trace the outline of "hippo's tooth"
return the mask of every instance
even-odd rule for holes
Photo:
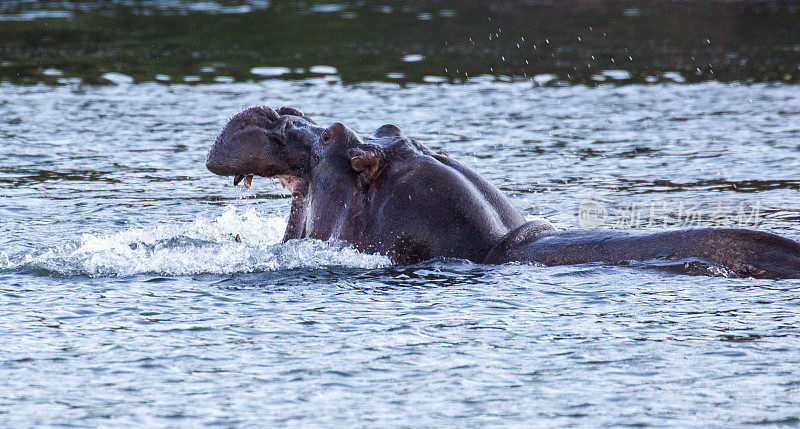
[[[280,181],[283,188],[286,188],[286,183],[282,177],[280,180]]]
[[[246,176],[242,175],[235,175],[234,177],[233,184],[234,186],[238,186],[238,185],[242,180]]]
[[[248,190],[251,186],[254,175],[249,175],[244,178],[244,185]]]

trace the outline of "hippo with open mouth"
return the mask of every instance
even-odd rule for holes
[[[277,177],[292,192],[292,205],[284,239],[308,238],[343,240],[363,252],[385,254],[395,263],[408,264],[438,257],[466,259],[478,263],[534,262],[546,265],[561,265],[597,262],[614,263],[657,260],[672,261],[694,261],[726,268],[739,276],[763,278],[800,278],[800,243],[774,234],[752,230],[707,228],[675,231],[641,232],[608,230],[592,231],[558,231],[545,221],[526,222],[522,214],[505,195],[475,172],[444,154],[432,152],[418,142],[407,137],[394,125],[383,125],[370,135],[360,135],[338,122],[325,129],[294,108],[254,107],[236,115],[228,122],[209,152],[206,163],[208,169],[217,175],[234,176],[234,186],[243,181],[248,187],[253,176]]]
[[[489,251],[509,230],[525,223],[524,215],[502,193],[475,172],[444,155],[434,153],[407,137],[394,125],[383,125],[371,135],[360,136],[338,122],[326,130],[295,109],[283,108],[255,107],[242,112],[230,120],[210,151],[206,163],[209,170],[220,175],[234,176],[234,185],[243,180],[247,186],[253,175],[279,178],[292,191],[292,205],[284,240],[299,238],[337,239],[350,243],[362,252],[386,254],[394,263],[407,264],[437,257],[449,257],[481,261]]]

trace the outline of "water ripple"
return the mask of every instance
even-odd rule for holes
[[[263,179],[246,191],[205,171],[204,155],[227,118],[249,105],[296,106],[326,125],[338,120],[363,133],[393,121],[409,135],[464,162],[504,189],[529,218],[543,217],[564,229],[577,228],[576,209],[581,198],[595,198],[615,209],[633,202],[762,203],[760,228],[798,237],[798,130],[788,119],[800,109],[800,93],[790,85],[675,84],[584,87],[549,87],[476,79],[467,84],[406,85],[371,83],[348,85],[318,78],[252,83],[22,86],[0,83],[0,136],[8,136],[0,147],[0,356],[0,426],[402,426],[637,426],[793,425],[800,414],[800,282],[677,275],[658,263],[548,267],[525,264],[488,266],[455,260],[435,260],[404,267],[388,266],[386,258],[360,254],[340,244],[306,240],[280,244],[289,204],[287,191]]]

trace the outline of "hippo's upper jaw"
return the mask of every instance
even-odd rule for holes
[[[313,144],[324,130],[296,109],[284,107],[276,110],[266,106],[250,108],[238,114],[231,119],[217,138],[207,156],[206,165],[211,172],[225,176],[234,176],[234,186],[243,181],[248,188],[254,175],[265,177],[277,177],[294,191],[309,175]]]

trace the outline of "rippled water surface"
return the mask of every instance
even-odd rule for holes
[[[0,413],[0,426],[67,425],[253,425],[478,426],[484,425],[681,426],[797,425],[800,411],[800,282],[679,275],[651,267],[478,265],[457,261],[433,261],[407,267],[393,267],[381,256],[360,254],[340,244],[305,240],[280,244],[289,204],[288,194],[273,182],[260,178],[249,192],[205,171],[204,154],[227,119],[245,107],[261,104],[295,106],[326,125],[338,120],[364,133],[390,121],[424,143],[467,163],[509,194],[526,215],[544,217],[560,228],[578,228],[578,203],[585,198],[602,202],[613,216],[632,204],[657,205],[668,215],[649,227],[676,226],[680,204],[721,208],[717,215],[735,220],[740,204],[759,208],[746,219],[758,228],[800,238],[800,92],[796,86],[721,84],[540,87],[532,83],[473,79],[464,84],[343,83],[331,77],[305,80],[193,85],[125,84],[106,86],[0,84]]]

